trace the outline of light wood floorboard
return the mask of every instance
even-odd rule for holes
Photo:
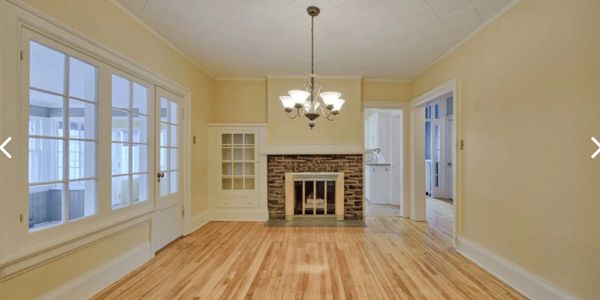
[[[194,233],[173,243],[158,253],[156,257],[140,268],[96,295],[95,299],[462,299],[525,299],[521,295],[456,252],[452,247],[451,236],[452,225],[447,222],[452,213],[452,204],[433,202],[428,208],[428,223],[411,221],[397,217],[370,217],[366,219],[368,228],[283,228],[265,227],[263,222],[210,222]]]

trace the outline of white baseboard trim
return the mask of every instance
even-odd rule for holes
[[[571,299],[577,299],[576,297],[549,282],[543,278],[531,272],[509,260],[497,254],[485,247],[473,241],[460,237],[456,241],[456,247],[457,251],[510,286],[530,299],[556,300]]]
[[[195,216],[193,216],[192,221],[192,226],[191,232],[188,233],[188,234],[193,232],[197,230],[206,224],[211,220],[210,215],[208,210],[205,211]]]
[[[139,246],[124,254],[111,260],[92,270],[56,288],[41,296],[40,299],[88,299],[108,286],[115,282],[142,265],[153,257],[151,250],[150,242]]]
[[[216,208],[210,210],[210,220],[213,221],[268,221],[268,211],[265,209],[222,209]]]

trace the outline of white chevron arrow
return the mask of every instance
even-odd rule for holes
[[[0,145],[0,151],[10,159],[12,158],[11,154],[5,149],[5,147],[12,139],[13,138],[9,137]]]
[[[592,154],[591,158],[593,159],[600,154],[600,143],[595,137],[591,137],[592,142],[598,147],[598,148],[594,154]]]

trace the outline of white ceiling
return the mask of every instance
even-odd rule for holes
[[[411,79],[421,73],[441,56],[509,4],[513,0],[117,0],[125,7],[217,78],[232,77],[257,77],[287,75],[305,75],[309,73],[310,51],[310,19],[305,10],[308,5],[315,5],[321,8],[321,14],[315,20],[316,74],[324,75],[362,76],[372,78],[388,78]]]

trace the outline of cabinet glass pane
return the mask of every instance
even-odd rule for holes
[[[79,219],[80,218],[90,216],[95,214],[96,206],[95,208],[96,198],[96,185],[94,180],[86,180],[84,181],[77,181],[69,183],[69,220]]]
[[[222,175],[228,176],[233,175],[232,170],[232,164],[230,163],[222,163]]]
[[[234,148],[233,151],[233,160],[243,160],[243,149],[241,148]]]
[[[63,184],[51,184],[53,185],[31,186],[29,188],[29,229],[36,229],[57,224],[62,222],[62,205],[64,196],[63,189]]]
[[[71,140],[69,143],[69,153],[68,157],[69,161],[69,178],[73,179],[92,178],[96,177],[96,161],[95,157],[96,147],[96,142],[78,141]]]
[[[255,179],[253,178],[246,178],[245,181],[245,189],[248,190],[253,190],[255,187]]]
[[[244,149],[244,160],[249,161],[253,161],[255,159],[255,155],[254,148],[248,148]]]
[[[254,174],[254,163],[245,163],[244,170],[244,175],[248,175],[253,176]]]
[[[232,135],[230,134],[222,134],[222,144],[225,145],[231,145],[232,143]]]
[[[129,141],[129,116],[128,112],[116,109],[112,109],[112,132],[111,136],[112,141],[121,141],[125,142]]]
[[[132,201],[135,202],[143,202],[147,200],[148,200],[148,175],[146,174],[141,174],[139,175],[133,175],[133,183],[132,181],[133,186],[133,190]]]
[[[254,134],[245,134],[245,139],[244,137],[245,143],[245,145],[254,145],[255,141],[254,143]]]
[[[116,175],[127,174],[129,171],[129,148],[128,144],[120,143],[112,143],[111,151],[112,171],[112,175]]]
[[[69,82],[70,92],[70,96],[91,101],[96,101],[96,68],[93,66],[75,58],[71,57],[70,60],[70,76]]]
[[[65,66],[66,56],[62,53],[55,50],[32,41],[30,43],[30,86],[49,91],[64,94],[65,81]]]
[[[46,93],[30,90],[29,123],[29,134],[32,135],[58,137],[63,135],[63,114],[64,98],[62,97]]]
[[[243,163],[241,163],[237,162],[233,164],[233,169],[234,173],[233,175],[239,176],[243,175]]]
[[[123,176],[112,177],[112,188],[111,192],[112,196],[112,206],[114,207],[129,204],[130,198],[129,175]]]
[[[130,96],[130,82],[126,79],[116,75],[112,75],[112,107],[119,108],[125,110],[129,110],[130,108],[129,104]]]
[[[229,161],[227,160],[232,160],[232,156],[233,150],[230,148],[225,148],[223,149],[222,150],[222,160]]]
[[[231,190],[232,188],[232,179],[230,178],[223,178],[222,181],[222,189],[225,190]]]
[[[234,144],[238,145],[242,145],[243,143],[243,136],[245,135],[241,134],[234,134],[233,136],[233,140]]]
[[[234,178],[233,181],[233,189],[238,190],[239,190],[243,189],[244,179],[242,178]]]
[[[96,122],[96,105],[86,102],[71,99],[69,102],[69,135],[71,138],[94,139],[96,138],[96,130],[95,126]]]
[[[29,183],[38,183],[58,181],[63,180],[63,141],[61,140],[36,138],[29,138]]]

